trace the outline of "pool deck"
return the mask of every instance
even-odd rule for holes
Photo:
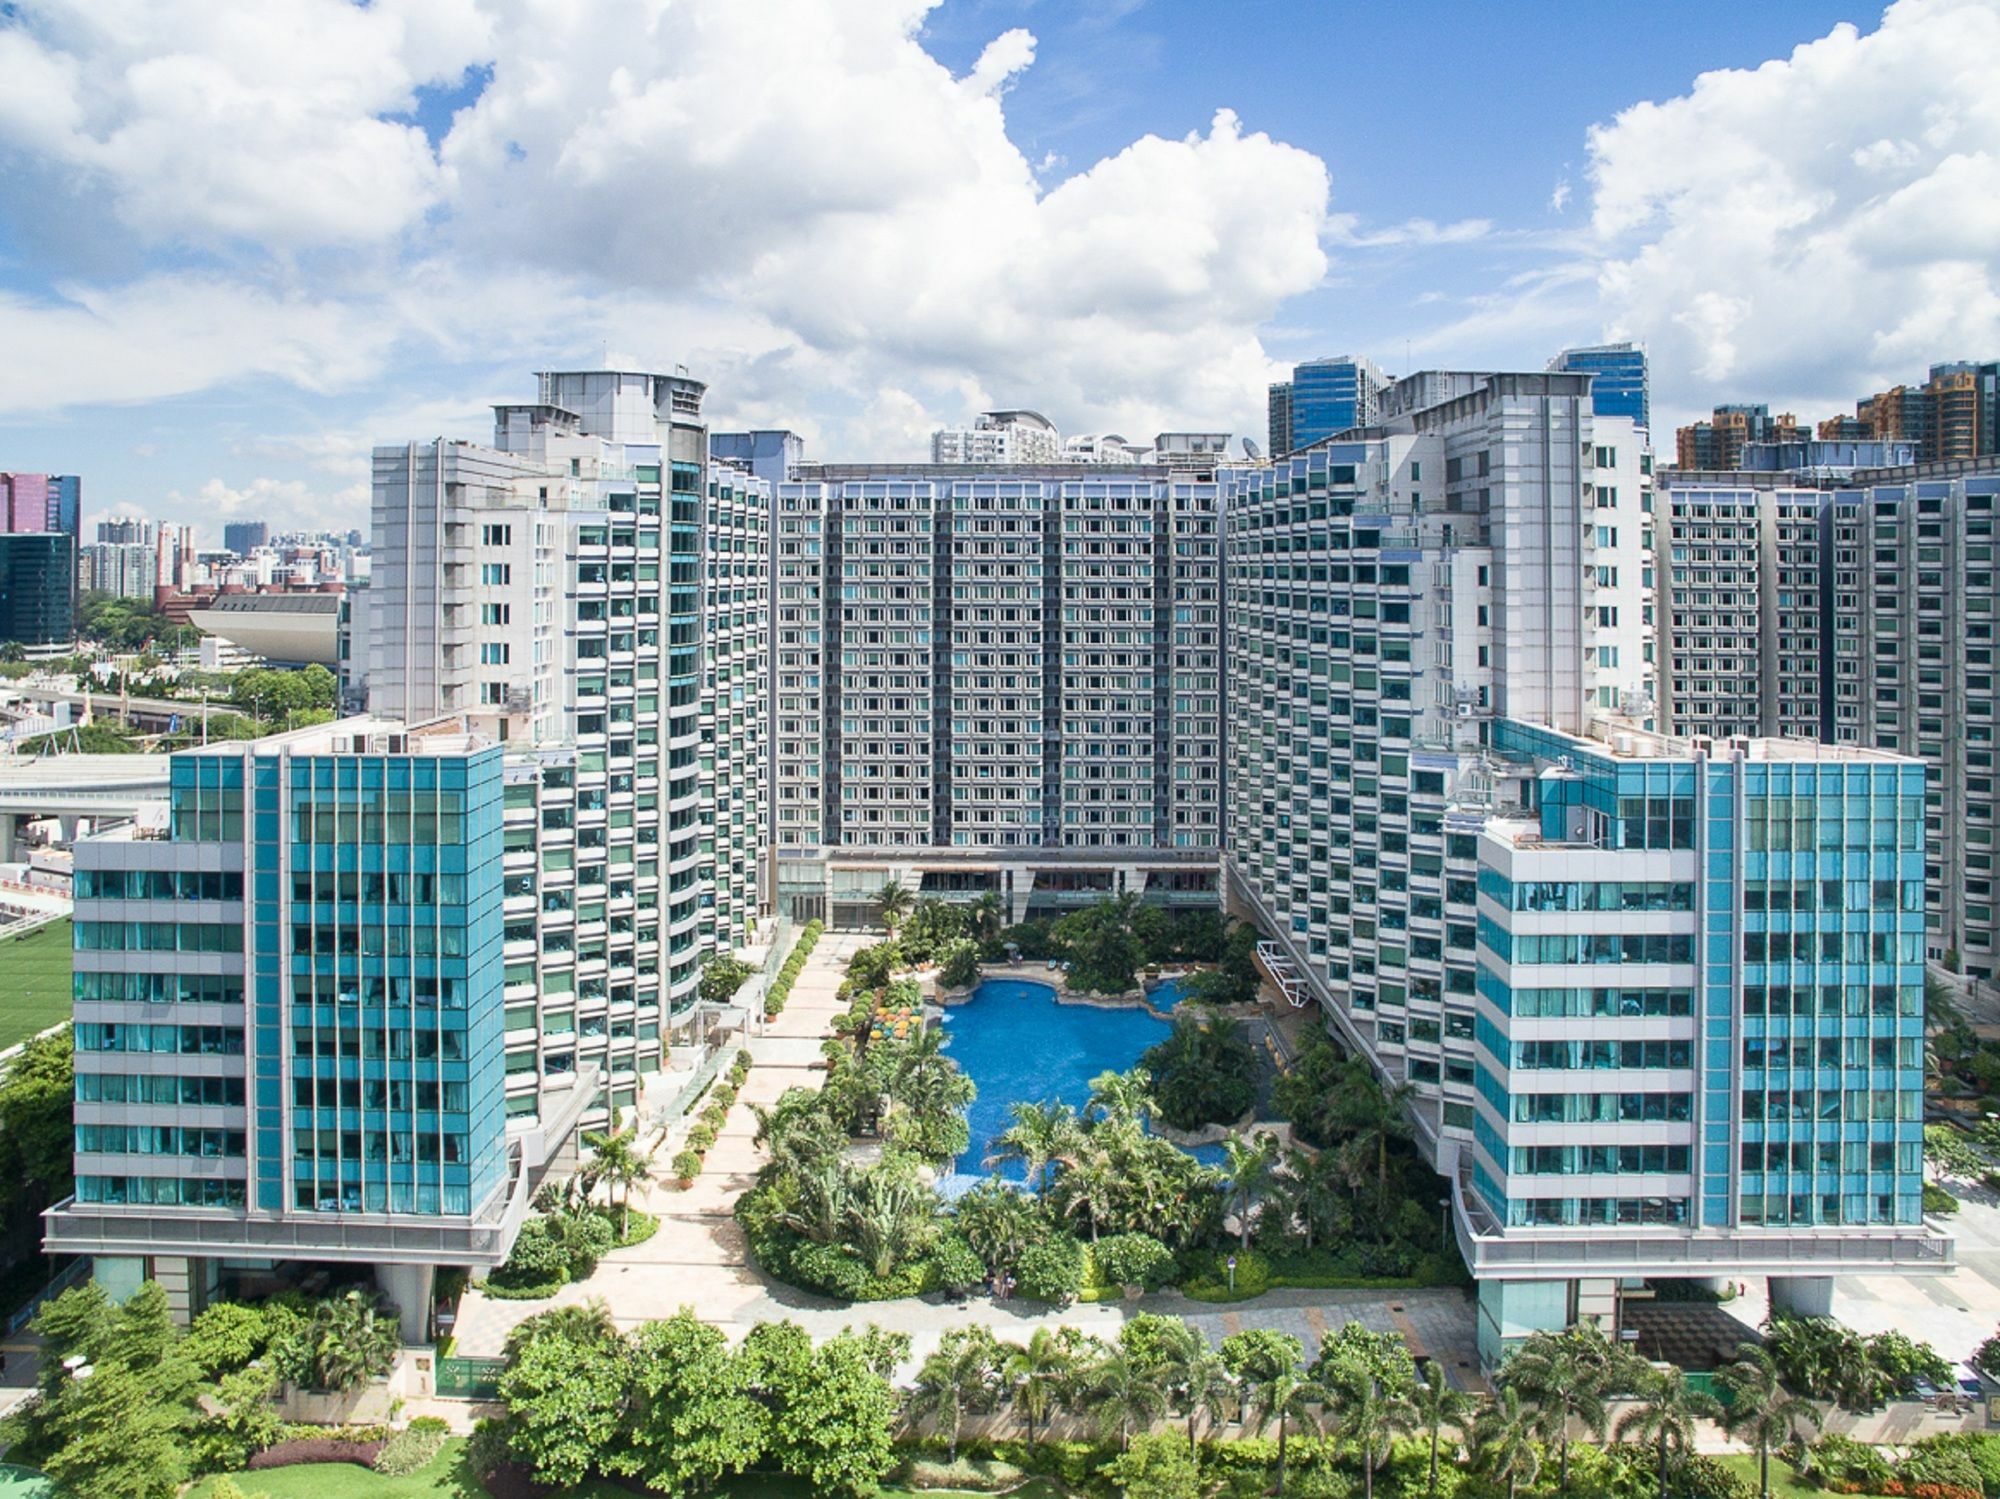
[[[773,1282],[747,1263],[746,1246],[729,1210],[764,1160],[750,1103],[771,1104],[788,1086],[821,1086],[819,1047],[844,1007],[835,996],[848,956],[874,939],[865,934],[828,932],[802,970],[785,1011],[750,1042],[754,1065],[696,1184],[684,1194],[666,1186],[666,1160],[655,1160],[655,1189],[636,1194],[636,1206],[662,1216],[660,1230],[647,1243],[609,1254],[589,1281],[568,1286],[547,1302],[491,1300],[470,1289],[460,1305],[457,1353],[468,1356],[498,1356],[512,1327],[540,1310],[603,1298],[618,1326],[627,1330],[691,1306],[700,1318],[739,1340],[758,1322],[791,1319],[817,1338],[873,1324],[912,1335],[912,1352],[899,1376],[907,1379],[949,1330],[978,1322],[1008,1341],[1025,1341],[1037,1327],[1072,1326],[1110,1338],[1127,1319],[1144,1311],[1184,1316],[1214,1344],[1236,1331],[1266,1327],[1299,1336],[1310,1354],[1323,1336],[1354,1319],[1375,1330],[1403,1332],[1418,1349],[1444,1360],[1459,1381],[1477,1389],[1474,1308],[1467,1293],[1456,1288],[1401,1291],[1272,1291],[1252,1301],[1222,1306],[1193,1302],[1175,1292],[1057,1310],[1025,1300],[998,1302],[977,1296],[964,1306],[946,1306],[938,1296],[850,1306]]]

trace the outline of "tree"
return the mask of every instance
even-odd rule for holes
[[[1427,1493],[1435,1497],[1437,1491],[1441,1435],[1445,1427],[1463,1431],[1474,1406],[1470,1397],[1450,1385],[1441,1364],[1434,1360],[1427,1365],[1412,1401],[1418,1427],[1427,1437],[1428,1449]]]
[[[0,1202],[33,1213],[68,1195],[72,1189],[74,1080],[72,1028],[64,1025],[60,1030],[28,1040],[0,1079]]]
[[[643,1155],[636,1150],[637,1130],[635,1126],[620,1133],[589,1133],[584,1136],[584,1143],[594,1151],[593,1168],[596,1178],[614,1191],[620,1216],[619,1236],[622,1241],[629,1233],[629,1200],[633,1186],[648,1186],[651,1181],[651,1152]]]
[[[961,1422],[967,1413],[977,1414],[992,1409],[999,1402],[1002,1351],[989,1328],[977,1324],[950,1330],[942,1336],[938,1349],[923,1361],[905,1404],[906,1415],[917,1421],[929,1420],[948,1433],[949,1462],[956,1463]]]
[[[939,981],[945,988],[956,989],[968,988],[978,982],[981,972],[981,951],[978,943],[970,939],[957,939],[948,944],[944,949],[940,960]]]
[[[1607,1399],[1626,1362],[1617,1347],[1594,1327],[1579,1325],[1557,1332],[1537,1332],[1526,1339],[1501,1371],[1500,1383],[1518,1388],[1537,1413],[1539,1436],[1557,1446],[1559,1457],[1559,1487],[1568,1488],[1571,1422],[1577,1420],[1594,1439],[1603,1440],[1608,1422]]]
[[[1247,1136],[1231,1135],[1224,1143],[1225,1154],[1224,1173],[1227,1183],[1228,1209],[1238,1218],[1240,1246],[1247,1250],[1255,1220],[1254,1208],[1272,1180],[1278,1159],[1278,1143],[1274,1134],[1259,1130]]]
[[[1211,1348],[1200,1331],[1183,1320],[1173,1319],[1160,1340],[1158,1368],[1173,1409],[1187,1420],[1188,1450],[1191,1459],[1198,1453],[1197,1419],[1206,1414],[1212,1426],[1221,1422],[1235,1387],[1220,1354]]]
[[[1167,1410],[1167,1395],[1160,1373],[1123,1351],[1113,1350],[1082,1373],[1079,1401],[1096,1419],[1102,1435],[1117,1431],[1121,1453],[1127,1449],[1134,1426],[1142,1431],[1159,1419]]]
[[[1358,1388],[1338,1386],[1326,1391],[1331,1422],[1341,1437],[1356,1444],[1363,1468],[1365,1499],[1373,1499],[1374,1476],[1387,1460],[1396,1436],[1410,1433],[1416,1427],[1417,1413],[1409,1398],[1386,1387],[1380,1379],[1370,1379]]]
[[[1131,926],[1138,899],[1129,893],[1065,915],[1053,925],[1052,940],[1069,961],[1068,983],[1082,992],[1121,993],[1136,987],[1138,966],[1145,960],[1141,942]]]
[[[1074,1329],[1036,1328],[1025,1347],[1015,1347],[1008,1355],[1001,1371],[1003,1387],[1008,1391],[1011,1406],[1024,1420],[1029,1444],[1036,1442],[1038,1430],[1067,1392],[1078,1368],[1076,1346],[1078,1336]]]
[[[744,1365],[732,1356],[722,1332],[697,1320],[691,1308],[683,1307],[672,1319],[645,1324],[631,1339],[631,1401],[625,1419],[629,1450],[612,1469],[640,1476],[649,1488],[669,1493],[706,1491],[726,1475],[742,1473],[763,1452],[766,1412],[746,1389]]]
[[[1192,1130],[1210,1123],[1228,1123],[1242,1116],[1255,1100],[1258,1060],[1242,1023],[1230,1017],[1204,1012],[1202,1005],[1184,1002],[1175,1013],[1172,1034],[1140,1055],[1139,1063],[1151,1080],[1152,1094],[1162,1118],[1177,1129]]]
[[[769,1422],[766,1454],[783,1472],[806,1481],[815,1493],[870,1494],[893,1464],[892,1427],[897,1403],[888,1381],[871,1366],[867,1345],[847,1332],[816,1348],[798,1324],[783,1322],[756,1326],[742,1346],[748,1386],[766,1409]]]
[[[1693,1450],[1696,1422],[1701,1418],[1720,1419],[1722,1409],[1713,1398],[1688,1386],[1679,1369],[1669,1365],[1661,1369],[1643,1365],[1634,1369],[1633,1393],[1641,1403],[1624,1411],[1613,1430],[1618,1440],[1634,1439],[1655,1444],[1658,1468],[1659,1499],[1667,1499],[1671,1471]]]
[[[1739,1346],[1737,1361],[1718,1373],[1717,1382],[1731,1397],[1722,1414],[1723,1427],[1733,1436],[1750,1444],[1758,1454],[1760,1499],[1770,1499],[1769,1459],[1772,1448],[1786,1444],[1806,1426],[1817,1432],[1823,1422],[1819,1410],[1809,1402],[1788,1392],[1780,1381],[1774,1360],[1761,1346],[1747,1342]]]
[[[504,1346],[504,1357],[510,1362],[516,1360],[527,1345],[540,1338],[560,1338],[582,1343],[614,1344],[620,1336],[612,1319],[608,1305],[599,1297],[580,1304],[554,1307],[525,1318],[513,1328]]]
[[[1300,1236],[1308,1253],[1317,1241],[1335,1234],[1351,1220],[1347,1184],[1337,1156],[1331,1153],[1314,1154],[1296,1145],[1286,1152],[1281,1170],[1274,1180],[1274,1192],[1283,1225]]]
[[[1001,898],[997,892],[989,889],[982,892],[967,909],[970,936],[982,945],[994,941],[1002,929],[1004,913]]]
[[[1514,1499],[1520,1485],[1534,1483],[1540,1471],[1541,1460],[1537,1440],[1537,1413],[1523,1402],[1519,1388],[1509,1385],[1503,1386],[1474,1422],[1472,1436],[1477,1463],[1490,1477],[1506,1484],[1508,1499]]]
[[[189,1474],[183,1437],[192,1417],[189,1406],[162,1400],[146,1372],[114,1362],[95,1365],[88,1377],[68,1379],[56,1401],[48,1431],[54,1445],[42,1465],[62,1493],[80,1496],[128,1496],[132,1499],[172,1499]]]
[[[704,1004],[725,1005],[757,970],[747,963],[727,953],[716,953],[703,964],[697,990],[698,997]]]
[[[1139,1436],[1101,1471],[1130,1499],[1200,1499],[1204,1491],[1195,1456],[1167,1432]]]
[[[515,1458],[528,1467],[536,1481],[560,1489],[576,1488],[606,1456],[613,1453],[623,1425],[629,1372],[629,1351],[621,1339],[581,1338],[550,1334],[527,1340],[501,1377],[498,1392],[509,1413],[510,1448]]]
[[[1150,1122],[1156,1112],[1149,1089],[1150,1080],[1143,1069],[1134,1068],[1124,1072],[1106,1071],[1090,1078],[1087,1113],[1100,1122],[1112,1125],[1143,1125]]]
[[[893,943],[897,928],[913,907],[913,898],[908,890],[893,879],[884,883],[876,897],[877,912]]]
[[[1288,1429],[1293,1424],[1311,1425],[1316,1407],[1322,1402],[1324,1392],[1313,1382],[1288,1369],[1254,1387],[1248,1409],[1255,1414],[1246,1424],[1253,1434],[1260,1435],[1273,1418],[1277,1420],[1277,1494],[1285,1493]]]
[[[993,1276],[1013,1270],[1028,1247],[1046,1236],[1051,1227],[1047,1211],[1039,1200],[996,1179],[986,1179],[967,1191],[952,1206],[954,1226]]]
[[[1951,1125],[1939,1124],[1925,1127],[1923,1134],[1923,1162],[1936,1178],[1976,1179],[1993,1165],[1985,1153],[1978,1148],[1961,1132]]]
[[[1040,1190],[1047,1191],[1051,1166],[1069,1163],[1082,1136],[1075,1109],[1057,1099],[1039,1103],[1024,1101],[1013,1105],[1013,1123],[997,1139],[989,1164],[1013,1160],[1022,1162],[1027,1179],[1036,1182]]]
[[[291,1371],[298,1381],[317,1389],[340,1392],[356,1389],[370,1379],[387,1373],[401,1344],[396,1320],[372,1297],[352,1289],[343,1295],[319,1301],[299,1333]]]

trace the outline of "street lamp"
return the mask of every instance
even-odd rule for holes
[[[1441,1232],[1440,1247],[1441,1251],[1449,1244],[1449,1227],[1450,1197],[1440,1198],[1439,1204],[1441,1212]]]

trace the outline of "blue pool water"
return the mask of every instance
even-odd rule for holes
[[[976,1084],[979,1093],[969,1112],[970,1144],[954,1165],[964,1184],[993,1172],[984,1162],[996,1138],[1010,1126],[1015,1102],[1061,1100],[1080,1110],[1088,1100],[1090,1079],[1105,1071],[1122,1071],[1134,1065],[1142,1052],[1169,1034],[1169,1025],[1140,1009],[1056,1004],[1052,987],[1031,980],[983,979],[969,1002],[946,1009],[944,1019],[949,1054]],[[1221,1157],[1221,1146],[1201,1147],[1192,1153],[1212,1163]],[[1025,1176],[1017,1161],[998,1168],[1012,1181]]]
[[[1183,995],[1183,980],[1179,978],[1170,978],[1162,981],[1147,989],[1147,999],[1153,1006],[1163,1012],[1171,1012]]]

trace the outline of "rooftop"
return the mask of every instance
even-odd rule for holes
[[[1898,764],[1914,762],[1908,757],[1887,751],[1857,746],[1827,744],[1812,740],[1763,737],[1677,737],[1646,729],[1628,720],[1613,717],[1592,721],[1589,736],[1579,736],[1538,724],[1531,727],[1576,743],[1583,750],[1617,760],[1656,759],[1692,759],[1698,752],[1720,759],[1739,752],[1750,762]]]

